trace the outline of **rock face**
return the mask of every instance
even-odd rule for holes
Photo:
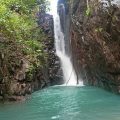
[[[109,2],[101,3],[95,0],[90,0],[87,4],[85,0],[74,0],[73,2],[69,3],[71,12],[71,26],[70,30],[72,51],[74,67],[78,76],[83,79],[84,83],[84,84],[89,85],[98,86],[114,92],[116,93],[120,93],[120,10],[119,5],[115,5]]]
[[[0,35],[0,41],[1,45],[6,46],[6,47],[1,48],[0,55],[0,100],[6,99],[7,100],[16,101],[14,100],[19,100],[23,99],[26,94],[28,94],[32,93],[33,89],[31,82],[28,82],[27,75],[27,70],[29,66],[29,62],[28,61],[24,56],[18,46],[16,46],[14,42],[9,40],[6,38],[1,34]]]
[[[44,32],[45,32],[46,36],[48,36],[47,39],[46,38],[43,44],[45,45],[44,48],[44,52],[45,50],[48,55],[48,58],[46,62],[47,64],[48,71],[48,75],[45,76],[49,76],[50,85],[56,85],[56,84],[58,85],[63,84],[64,80],[63,82],[63,77],[62,70],[60,66],[60,61],[55,52],[56,52],[54,45],[54,29],[53,20],[53,16],[45,13],[43,12],[41,12],[40,14],[39,12],[38,19],[39,17],[38,21],[39,19],[38,23]]]
[[[30,67],[29,58],[28,58],[24,56],[21,50],[23,49],[17,47],[14,42],[11,41],[6,38],[1,34],[0,35],[0,44],[4,46],[5,45],[6,45],[6,49],[2,48],[0,48],[1,52],[0,50],[0,100],[17,101],[21,100],[25,100],[25,97],[35,91],[51,85],[58,84],[62,84],[62,75],[60,66],[60,62],[56,55],[55,56],[54,40],[53,25],[53,21],[52,16],[47,14],[43,12],[40,12],[38,15],[38,24],[40,28],[45,33],[45,37],[43,42],[42,44],[44,47],[43,54],[44,52],[44,57],[40,56],[41,57],[37,59],[40,59],[42,66],[35,67],[31,69]],[[9,53],[5,52],[7,51],[8,48]],[[29,68],[29,72],[28,70]]]

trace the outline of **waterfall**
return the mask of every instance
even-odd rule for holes
[[[65,48],[65,42],[64,35],[61,28],[60,17],[57,11],[57,8],[58,0],[52,0],[50,1],[51,3],[51,14],[53,15],[54,23],[54,31],[55,43],[56,53],[59,58],[61,62],[61,66],[63,71],[64,80],[66,85],[77,85],[77,77],[71,61],[70,56],[66,53]]]

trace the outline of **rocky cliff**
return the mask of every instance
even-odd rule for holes
[[[59,60],[55,54],[54,42],[53,23],[53,19],[51,15],[47,14],[44,12],[40,12],[37,14],[38,20],[38,25],[37,30],[41,32],[40,35],[44,35],[39,38],[40,42],[40,43],[39,47],[42,43],[42,48],[40,52],[37,56],[32,56],[31,53],[28,56],[25,52],[24,49],[21,44],[17,43],[9,38],[5,36],[1,32],[0,37],[0,100],[16,101],[21,100],[25,100],[26,96],[37,90],[39,90],[50,85],[58,84],[62,84],[60,69],[60,64]],[[34,47],[34,45],[32,42],[32,47]]]
[[[120,11],[119,2],[113,1],[111,2],[106,0],[101,2],[94,0],[74,0],[69,2],[71,13],[71,18],[70,16],[71,21],[70,32],[70,40],[72,48],[72,53],[74,66],[78,76],[83,80],[85,85],[89,85],[98,86],[114,92],[116,93],[120,93]]]
[[[54,29],[53,20],[53,16],[45,13],[40,12],[38,16],[38,24],[42,29],[46,35],[47,37],[48,38],[43,41],[44,46],[44,50],[47,54],[48,55],[46,63],[47,65],[47,70],[48,70],[46,75],[44,76],[48,76],[47,80],[50,81],[50,85],[56,85],[56,84],[58,85],[63,83],[62,72],[61,66],[60,65],[60,61],[56,54],[56,52],[54,44]]]

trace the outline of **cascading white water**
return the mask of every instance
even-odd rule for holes
[[[51,14],[53,15],[54,23],[54,31],[55,41],[56,53],[57,55],[60,59],[63,72],[65,83],[67,85],[77,85],[77,79],[76,74],[71,61],[69,56],[66,54],[65,50],[65,46],[64,35],[61,28],[60,18],[58,13],[57,10],[57,6],[58,0],[52,0],[50,1],[51,5]]]

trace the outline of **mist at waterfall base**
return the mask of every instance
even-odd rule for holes
[[[72,86],[77,85],[77,80],[78,82],[77,78],[74,68],[71,61],[70,57],[66,52],[65,46],[65,42],[64,35],[61,28],[60,18],[58,13],[57,10],[57,6],[58,0],[52,0],[50,1],[51,5],[51,12],[49,12],[53,15],[54,25],[54,29],[55,43],[56,53],[59,58],[60,58],[62,70],[63,70],[63,74],[65,83],[65,85],[70,85]],[[84,82],[80,82],[79,86],[80,84],[82,87],[83,83]],[[65,10],[64,5],[62,5],[64,11],[65,13]]]

